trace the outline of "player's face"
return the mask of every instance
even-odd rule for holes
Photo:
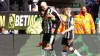
[[[5,33],[6,29],[5,31],[5,28],[2,28],[2,33]]]
[[[45,10],[47,9],[46,6],[41,6],[42,9]]]
[[[66,14],[70,14],[71,12],[71,8],[67,8],[66,10]]]
[[[56,8],[56,10],[59,14],[60,13],[59,8]]]

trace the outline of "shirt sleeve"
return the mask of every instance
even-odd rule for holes
[[[74,19],[75,18],[71,17],[71,21],[70,22],[71,26],[74,26]]]
[[[92,16],[90,14],[90,21],[91,31],[92,33],[96,33],[95,26]]]

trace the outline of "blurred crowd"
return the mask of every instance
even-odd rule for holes
[[[37,4],[38,0],[0,0],[0,11],[37,11],[38,9],[38,8]]]
[[[73,11],[72,9],[72,14],[74,18],[75,23],[74,26],[74,33],[77,34],[93,34],[100,33],[100,0],[95,0],[95,1],[94,5],[93,3],[88,3],[88,1],[86,0],[87,2],[86,1],[86,6],[81,7],[80,10],[81,11]],[[36,11],[34,12],[38,11],[36,12],[41,12],[38,2],[40,1],[36,0],[0,0],[0,11],[28,11],[32,12]],[[62,19],[59,27],[57,32],[59,35],[59,32],[61,32],[65,30],[65,22],[62,21],[67,19],[67,16],[65,14],[66,8],[62,8],[54,7],[54,5],[52,6],[51,7],[57,11],[60,15]],[[27,30],[27,29],[25,30],[5,30],[6,33],[4,34],[34,34],[37,32],[33,33],[28,32],[31,30]],[[39,32],[39,33],[43,30],[39,30],[39,28],[42,28],[40,24],[41,22],[42,21],[42,17],[40,16],[39,15],[38,19],[41,19],[40,21],[38,20],[39,21],[35,21],[37,22],[35,23],[40,22],[39,25],[40,25],[36,30],[40,31]],[[4,29],[4,27],[0,27],[0,31],[2,35],[3,31],[2,29]],[[34,29],[33,31],[35,31]],[[34,25],[33,26],[34,28]]]

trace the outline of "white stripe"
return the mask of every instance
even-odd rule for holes
[[[51,8],[50,8],[52,12],[54,11],[58,16],[60,18],[60,22],[62,20],[59,14],[55,9]]]
[[[54,35],[51,35],[50,42],[50,44],[52,44],[54,39]]]

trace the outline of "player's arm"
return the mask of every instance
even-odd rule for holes
[[[56,17],[52,14],[46,14],[44,17],[44,19],[52,18]]]
[[[63,34],[72,30],[74,30],[74,19],[72,17],[70,22],[71,24],[71,26],[69,28],[62,32],[62,34]]]
[[[72,26],[70,27],[61,33],[63,34],[70,31],[74,29],[74,26]]]

